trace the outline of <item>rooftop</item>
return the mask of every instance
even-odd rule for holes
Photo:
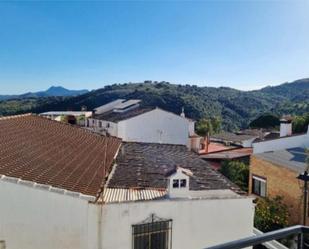
[[[224,141],[235,142],[237,143],[242,142],[246,140],[254,139],[258,137],[258,135],[243,134],[239,134],[228,132],[220,132],[222,133],[215,134],[211,136],[211,140],[219,140]]]
[[[71,125],[58,122],[34,115],[19,115],[0,118],[0,175],[17,178],[23,180],[29,181],[75,192],[81,193],[85,195],[96,196],[102,189],[106,176],[111,169],[113,161],[122,141],[113,137],[105,137]]]
[[[252,153],[253,152],[252,148],[235,148],[237,149],[232,149],[210,153],[202,155],[200,155],[200,158],[207,159],[235,159],[245,157],[249,157]]]
[[[297,148],[292,148],[283,150],[266,152],[253,155],[258,158],[272,163],[276,165],[286,167],[299,173],[302,173],[305,169],[307,165],[306,164],[306,160],[307,154],[305,153],[305,149],[300,147],[295,147]]]
[[[156,108],[143,108],[139,107],[125,112],[119,112],[109,111],[102,114],[95,115],[95,118],[102,120],[118,123],[117,122],[124,120],[129,119],[147,112],[151,111]]]
[[[41,113],[38,115],[43,116],[53,116],[51,115],[58,116],[64,115],[75,116],[81,116],[79,115],[91,116],[92,114],[92,112],[90,111],[50,111],[48,112]]]
[[[158,189],[166,189],[167,185],[168,173],[175,169],[178,166],[191,171],[193,174],[190,178],[189,190],[206,190],[231,189],[237,191],[239,190],[237,186],[232,183],[226,178],[218,172],[214,171],[208,163],[198,157],[195,153],[188,151],[187,146],[177,145],[142,143],[123,143],[116,159],[116,165],[108,183],[108,188],[143,189],[151,188]]]

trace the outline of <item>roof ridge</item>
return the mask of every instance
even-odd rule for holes
[[[34,114],[30,114],[34,117],[40,118],[46,120],[50,120],[48,121],[53,122],[62,125],[71,127],[79,130],[89,134],[93,134],[95,136],[102,138],[102,137],[104,138],[108,137],[116,139],[121,140],[121,139],[115,136],[106,136],[104,135],[89,129],[84,129],[84,127],[79,126],[70,124],[70,123],[58,121],[56,120],[50,119],[46,117],[40,115]]]
[[[32,116],[34,114],[30,113],[26,113],[24,114],[20,114],[14,115],[4,116],[0,117],[0,121],[2,120],[6,120],[15,118],[19,118],[28,116]]]

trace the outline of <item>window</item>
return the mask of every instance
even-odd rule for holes
[[[266,179],[255,176],[253,176],[252,179],[252,193],[263,197],[266,197]]]
[[[187,182],[186,179],[181,179],[180,182],[180,186],[181,188],[185,188],[187,186]]]
[[[172,222],[171,220],[168,220],[164,221],[155,221],[148,223],[136,225],[133,225],[133,249],[171,249],[171,240]]]
[[[173,182],[173,188],[179,188],[179,180],[178,179],[174,179]]]
[[[173,188],[183,188],[187,187],[187,180],[185,179],[174,179],[173,182]]]

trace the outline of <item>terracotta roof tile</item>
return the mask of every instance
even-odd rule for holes
[[[33,115],[20,115],[0,118],[0,175],[4,175],[34,182],[73,191],[92,196],[96,196],[105,182],[105,177],[110,171],[115,156],[122,141],[113,137],[104,137],[77,127]]]

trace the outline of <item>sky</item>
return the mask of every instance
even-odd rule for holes
[[[302,78],[309,77],[309,1],[249,1],[233,1],[49,1],[0,1],[0,94],[15,94],[46,89],[52,85],[60,85],[72,89],[96,89],[112,83],[141,82],[145,80],[167,81],[179,84],[193,84],[201,86],[226,86],[244,90],[257,89],[267,85],[274,85]]]

